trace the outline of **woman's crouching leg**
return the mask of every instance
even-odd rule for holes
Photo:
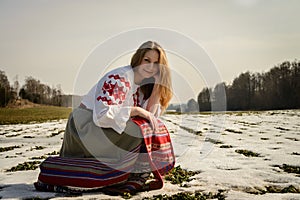
[[[112,129],[103,129],[106,136],[112,143],[114,145],[119,148],[128,152],[129,151],[131,151],[139,146],[140,146],[143,141],[143,139],[139,126],[134,123],[133,121],[129,120],[127,121],[126,127],[123,133],[121,134],[118,133]]]
[[[92,157],[91,155],[82,142],[78,134],[75,126],[73,116],[71,112],[65,130],[62,147],[61,146],[60,152],[60,156],[63,157],[70,157],[79,158],[88,157]]]

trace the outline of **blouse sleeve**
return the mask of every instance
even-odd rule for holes
[[[126,122],[130,119],[131,107],[126,99],[129,93],[130,89],[130,82],[126,80],[126,77],[122,77],[118,75],[108,75],[104,80],[100,80],[96,87],[95,98],[95,102],[93,112],[93,120],[96,125],[100,127],[107,128],[112,128],[120,134],[123,132],[126,126]]]
[[[143,93],[139,90],[139,101],[141,105],[139,106],[145,109],[146,110],[148,103],[149,99],[145,100],[144,97]],[[162,112],[161,107],[161,105],[159,104],[156,111],[153,113],[155,117],[159,117],[161,114],[161,110]]]

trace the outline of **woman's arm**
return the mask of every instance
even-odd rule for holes
[[[160,103],[160,97],[159,88],[157,82],[159,79],[159,74],[158,74],[154,76],[155,82],[154,86],[153,87],[152,92],[149,98],[148,97],[146,108],[138,107],[132,107],[130,116],[132,117],[135,116],[139,116],[144,118],[148,120],[151,124],[154,130],[156,130],[158,127],[158,122],[156,116],[155,118],[155,114],[159,115]]]
[[[146,119],[150,122],[153,129],[156,130],[158,129],[158,122],[156,118],[153,114],[153,113],[150,112],[140,107],[131,107],[131,111],[130,115],[131,117],[138,116],[139,116]]]
[[[152,113],[154,114],[157,113],[157,112],[159,108],[160,102],[159,103],[160,98],[159,93],[158,86],[159,85],[155,84],[154,85],[151,95],[148,100],[148,103],[146,109],[147,110]]]
[[[126,74],[120,73],[117,70],[115,73],[111,73],[104,76],[100,79],[91,94],[91,101],[94,101],[93,110],[93,120],[96,125],[103,128],[113,128],[117,132],[121,134],[126,128],[126,124],[129,118],[130,118],[131,108],[130,106],[127,106],[129,101],[127,97],[131,97],[130,89],[130,85],[128,81],[129,79]]]

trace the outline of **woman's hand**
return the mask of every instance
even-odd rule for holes
[[[135,116],[139,116],[148,120],[150,123],[154,131],[158,130],[158,126],[159,127],[157,118],[153,115],[154,114],[140,107],[132,107],[131,110],[131,115],[130,115],[131,117]]]

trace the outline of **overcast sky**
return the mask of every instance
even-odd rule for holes
[[[74,89],[74,82],[81,65],[95,47],[109,38],[122,32],[144,27],[155,27],[177,31],[193,40],[205,50],[210,58],[215,64],[220,74],[221,80],[229,83],[242,72],[248,71],[253,72],[263,72],[286,60],[293,61],[300,57],[300,28],[299,24],[300,14],[300,0],[240,0],[174,1],[164,1],[154,0],[150,1],[136,0],[121,1],[61,0],[0,0],[0,70],[4,70],[11,83],[17,75],[20,83],[22,84],[26,76],[32,76],[43,83],[53,86],[60,84],[64,93],[72,93]],[[191,98],[196,98],[201,89],[206,86],[202,81],[196,83],[192,78],[188,82],[193,88],[193,92],[179,93],[184,101]],[[183,63],[176,55],[172,60],[172,64]],[[129,59],[126,64],[126,59],[121,62],[115,61],[117,65],[128,65]],[[177,72],[183,74],[187,70],[183,67],[177,68]],[[184,86],[174,85],[175,89],[184,91]]]

